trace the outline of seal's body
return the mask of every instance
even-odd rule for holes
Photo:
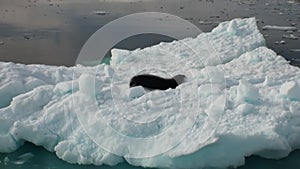
[[[130,82],[130,87],[139,86],[141,86],[149,89],[153,89],[166,90],[170,88],[174,89],[180,84],[184,81],[185,77],[184,75],[177,75],[172,78],[168,79],[153,75],[147,74],[142,74],[133,77]]]

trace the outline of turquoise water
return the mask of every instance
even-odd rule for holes
[[[103,165],[103,166],[84,165],[80,165],[70,164],[57,158],[57,156],[53,153],[46,151],[43,147],[39,147],[34,145],[30,143],[27,143],[15,152],[6,154],[7,153],[1,153],[0,156],[0,169],[136,169],[140,168],[138,167],[131,166],[125,163],[123,163],[113,167]],[[18,164],[19,161],[21,161],[18,157],[26,153],[32,153],[33,157],[29,159],[24,163],[22,164]],[[7,159],[9,160],[4,160]]]
[[[25,145],[15,152],[7,154],[2,152],[0,155],[0,169],[142,169],[142,167],[138,167],[132,166],[126,163],[122,163],[116,166],[110,167],[112,166],[108,166],[78,165],[70,164],[57,158],[55,154],[47,151],[44,148],[36,146],[30,143],[26,143]],[[257,156],[253,156],[246,158],[246,164],[237,169],[300,169],[300,150],[292,152],[287,158],[285,158],[278,160],[274,160],[262,158]],[[33,157],[30,158],[22,164],[17,164],[20,160],[18,157],[26,153],[32,153]]]

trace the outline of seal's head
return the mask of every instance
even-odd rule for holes
[[[184,81],[186,77],[185,75],[177,75],[172,78],[176,81],[176,83],[179,85],[184,82]]]

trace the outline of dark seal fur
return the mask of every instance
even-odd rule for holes
[[[184,82],[185,76],[186,75],[177,75],[172,78],[169,79],[149,74],[142,74],[140,75],[134,76],[130,81],[130,87],[139,86],[141,86],[145,88],[152,89],[166,90],[170,88],[174,89],[180,84]]]

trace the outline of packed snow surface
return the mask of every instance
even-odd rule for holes
[[[237,19],[222,23],[211,32],[201,34],[194,39],[190,38],[132,51],[113,49],[111,65],[99,65],[92,67],[76,66],[71,68],[40,65],[26,65],[0,62],[0,152],[12,152],[19,148],[26,141],[42,146],[48,150],[56,153],[59,158],[71,163],[102,165],[115,165],[125,161],[132,165],[148,167],[171,168],[183,168],[234,167],[243,165],[246,156],[257,155],[268,158],[281,158],[287,156],[291,151],[300,147],[300,69],[292,66],[282,57],[265,47],[265,40],[257,28],[255,18]],[[168,78],[181,73],[187,77],[184,82],[175,89],[149,91],[141,87],[129,88],[130,77],[144,73],[149,73]]]

